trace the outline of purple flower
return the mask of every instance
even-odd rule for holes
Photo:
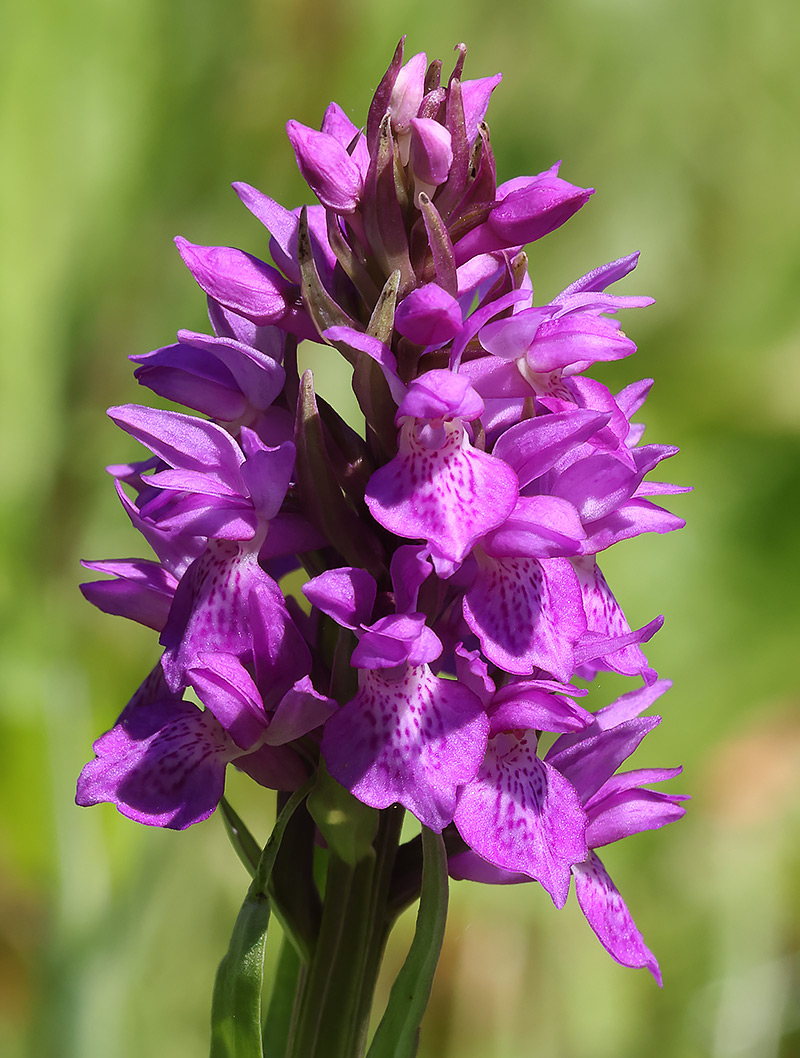
[[[484,405],[465,378],[439,370],[413,381],[396,417],[400,428],[398,456],[372,476],[364,496],[374,518],[386,529],[403,538],[428,540],[435,562],[460,563],[483,534],[503,522],[517,501],[517,478],[505,463],[471,446],[464,423],[479,416]]]
[[[661,718],[638,717],[670,684],[664,681],[619,698],[578,729],[560,736],[542,760],[535,757],[535,746],[529,746],[533,733],[502,737],[498,749],[505,759],[497,762],[496,735],[477,782],[464,788],[456,815],[456,824],[471,850],[454,856],[449,866],[453,876],[493,883],[521,882],[533,878],[542,884],[560,906],[566,898],[570,872],[574,877],[577,898],[585,917],[607,951],[622,965],[648,968],[660,986],[661,976],[657,961],[644,942],[623,899],[594,849],[646,830],[659,828],[682,817],[684,796],[651,789],[649,785],[675,777],[682,769],[643,769],[614,774]],[[491,731],[517,723],[527,726],[524,715],[513,717],[504,713],[502,705],[491,718]],[[551,795],[554,774],[572,791],[560,801]],[[578,818],[583,820],[583,839],[588,850],[584,856],[577,852]],[[509,812],[517,825],[498,826],[499,812]],[[573,805],[572,824],[563,820],[567,805]],[[550,719],[546,730],[560,729]],[[481,827],[481,818],[493,823]]]
[[[345,568],[324,573],[307,584],[303,592],[320,609],[359,637],[350,663],[359,670],[359,692],[326,723],[321,749],[331,774],[365,803],[381,809],[398,802],[411,810],[424,825],[439,832],[452,820],[458,786],[474,777],[485,750],[488,722],[480,700],[469,688],[435,675],[430,666],[441,654],[442,644],[420,613],[395,613],[367,625],[376,595],[374,582],[363,571]],[[400,574],[412,572],[405,563],[393,566],[398,594]]]
[[[616,393],[587,370],[608,371],[637,348],[618,323],[620,311],[649,305],[653,299],[607,292],[635,268],[637,253],[594,268],[544,305],[535,305],[522,247],[555,230],[581,209],[594,192],[562,180],[557,168],[500,182],[485,115],[500,76],[463,80],[466,49],[460,44],[451,76],[422,52],[405,61],[401,41],[360,125],[331,102],[317,130],[292,119],[285,126],[299,169],[319,204],[287,208],[249,184],[235,183],[235,193],[260,224],[267,260],[234,248],[176,240],[181,256],[206,297],[212,334],[181,330],[176,342],[132,358],[140,384],[197,414],[131,404],[109,409],[113,420],[150,451],[146,459],[109,467],[124,510],[155,556],[87,562],[85,567],[107,577],[81,586],[100,610],[136,621],[160,634],[161,660],[96,747],[78,782],[78,803],[110,802],[131,819],[181,829],[210,815],[222,795],[228,763],[270,789],[293,790],[319,769],[313,812],[325,838],[326,798],[339,784],[371,809],[405,806],[428,829],[447,832],[452,875],[489,881],[538,881],[560,908],[574,876],[579,904],[602,944],[622,964],[659,970],[595,849],[679,818],[682,798],[652,788],[678,769],[617,770],[660,720],[640,715],[665,688],[642,651],[663,618],[633,630],[599,567],[604,549],[644,532],[668,533],[684,522],[652,501],[683,489],[648,478],[677,449],[644,441],[639,415],[651,382],[635,382]],[[363,419],[363,432],[345,422],[296,363],[301,339],[324,344],[328,358],[343,357]],[[572,678],[591,680],[602,670],[639,678],[644,686],[595,713]],[[310,570],[303,609],[287,571]]]
[[[83,769],[78,784],[77,804],[85,806],[107,801],[114,803],[122,814],[138,822],[180,830],[210,816],[223,793],[225,767],[238,753],[236,746],[210,713],[181,700],[168,699],[141,706],[124,722],[118,724],[93,744],[96,758]]]

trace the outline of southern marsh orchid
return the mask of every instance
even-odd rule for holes
[[[405,61],[401,41],[360,126],[332,103],[315,129],[290,119],[287,138],[314,203],[287,209],[245,182],[234,189],[265,231],[265,260],[235,248],[175,240],[184,262],[208,301],[209,334],[180,330],[176,342],[132,358],[139,383],[189,410],[157,410],[137,403],[109,409],[112,420],[146,449],[137,462],[109,468],[125,512],[155,556],[85,562],[105,578],[82,586],[90,603],[155,630],[154,670],[99,741],[77,784],[80,805],[109,802],[137,822],[180,830],[207,818],[218,806],[253,881],[213,995],[212,1056],[262,1054],[257,1002],[264,968],[252,961],[274,906],[286,937],[270,1015],[293,1009],[293,1017],[269,1029],[284,1058],[353,1058],[366,1053],[370,1005],[386,937],[402,907],[421,897],[415,942],[369,1049],[371,1058],[412,1055],[444,928],[448,878],[538,884],[560,909],[574,879],[578,903],[601,943],[619,963],[661,972],[595,850],[681,817],[683,797],[653,788],[678,774],[676,767],[617,771],[660,720],[644,714],[666,687],[643,653],[663,617],[633,630],[599,567],[606,548],[642,533],[668,533],[684,523],[652,499],[683,490],[647,478],[676,448],[642,442],[642,427],[632,422],[649,392],[649,380],[613,391],[615,362],[636,352],[619,319],[653,299],[608,291],[635,269],[637,253],[590,270],[546,304],[535,303],[524,248],[572,220],[594,193],[560,176],[559,165],[499,183],[485,115],[500,76],[463,80],[464,45],[449,76],[422,52]],[[278,793],[276,830],[263,852],[223,796],[228,764]],[[345,421],[298,367],[298,342],[317,342],[351,377],[359,421]],[[603,671],[635,680],[636,689],[597,710],[591,682]]]

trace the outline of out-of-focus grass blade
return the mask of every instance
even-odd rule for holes
[[[442,837],[423,827],[422,834],[424,860],[420,901],[414,937],[404,964],[393,985],[386,1010],[377,1029],[368,1053],[368,1058],[412,1058],[417,1053],[420,1023],[428,1001],[444,937],[448,902],[447,858]]]
[[[262,994],[264,955],[270,911],[267,887],[285,828],[294,811],[307,794],[311,784],[295,792],[277,819],[272,833],[260,857],[254,877],[235,923],[228,951],[220,963],[216,978],[212,1001],[210,1058],[263,1058],[262,1037]]]

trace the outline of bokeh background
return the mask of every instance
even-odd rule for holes
[[[216,819],[182,834],[141,829],[106,806],[83,811],[73,806],[74,777],[156,655],[154,635],[94,611],[78,596],[79,559],[142,554],[102,467],[132,456],[131,442],[104,417],[105,406],[140,398],[125,357],[168,343],[179,326],[204,329],[204,301],[171,245],[173,235],[266,253],[264,234],[228,188],[244,179],[292,206],[307,197],[282,128],[290,116],[315,125],[333,98],[359,123],[398,38],[449,63],[457,40],[469,44],[468,77],[505,72],[489,113],[500,178],[538,172],[563,157],[563,176],[598,192],[584,210],[530,253],[537,296],[542,303],[587,269],[638,248],[643,257],[625,290],[655,295],[656,305],[625,320],[641,352],[598,375],[615,389],[645,374],[657,379],[646,413],[649,440],[682,446],[669,472],[697,490],[671,504],[690,521],[682,533],[627,542],[605,558],[606,574],[636,626],[662,611],[667,621],[648,654],[675,686],[662,702],[665,721],[639,754],[640,765],[686,765],[675,786],[694,795],[681,824],[608,850],[605,859],[665,972],[662,993],[644,971],[622,970],[598,946],[573,901],[558,913],[536,885],[499,889],[456,884],[446,946],[422,1039],[422,1058],[788,1058],[800,1054],[800,851],[797,526],[800,489],[800,153],[799,6],[791,0],[560,0],[378,4],[363,0],[43,0],[6,6],[0,29],[0,237],[2,320],[2,645],[0,652],[0,1053],[11,1058],[193,1058],[206,1052],[210,985],[247,880]],[[268,834],[272,799],[233,781],[229,794],[262,839]],[[346,401],[346,387],[321,368],[318,387]],[[623,688],[600,678],[591,704],[601,706]],[[402,931],[389,965],[402,959]]]

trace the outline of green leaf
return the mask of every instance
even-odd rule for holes
[[[448,898],[447,858],[443,838],[423,826],[422,837],[424,860],[421,894],[414,937],[406,959],[393,985],[385,1012],[377,1029],[368,1053],[368,1058],[412,1058],[417,1053],[420,1024],[428,1002],[445,932]]]
[[[219,805],[221,814],[229,839],[241,861],[252,878],[255,874],[261,855],[260,847],[245,824],[223,796]]]
[[[266,892],[273,866],[285,828],[296,808],[306,796],[310,787],[308,783],[293,795],[277,819],[271,835],[260,857],[254,877],[235,923],[228,951],[222,960],[217,972],[212,1001],[210,1058],[263,1058],[261,1027],[261,1007],[264,955],[270,911],[270,905]]]
[[[313,878],[313,857],[315,841],[315,824],[305,805],[300,805],[287,825],[273,869],[269,886],[273,912],[280,923],[286,936],[294,946],[304,964],[310,963],[321,919],[321,901]]]
[[[293,944],[288,938],[284,937],[274,977],[268,1011],[263,1031],[263,1052],[266,1058],[282,1058],[288,1054],[293,1036],[297,1014],[298,996],[298,987],[305,973],[305,969]]]

